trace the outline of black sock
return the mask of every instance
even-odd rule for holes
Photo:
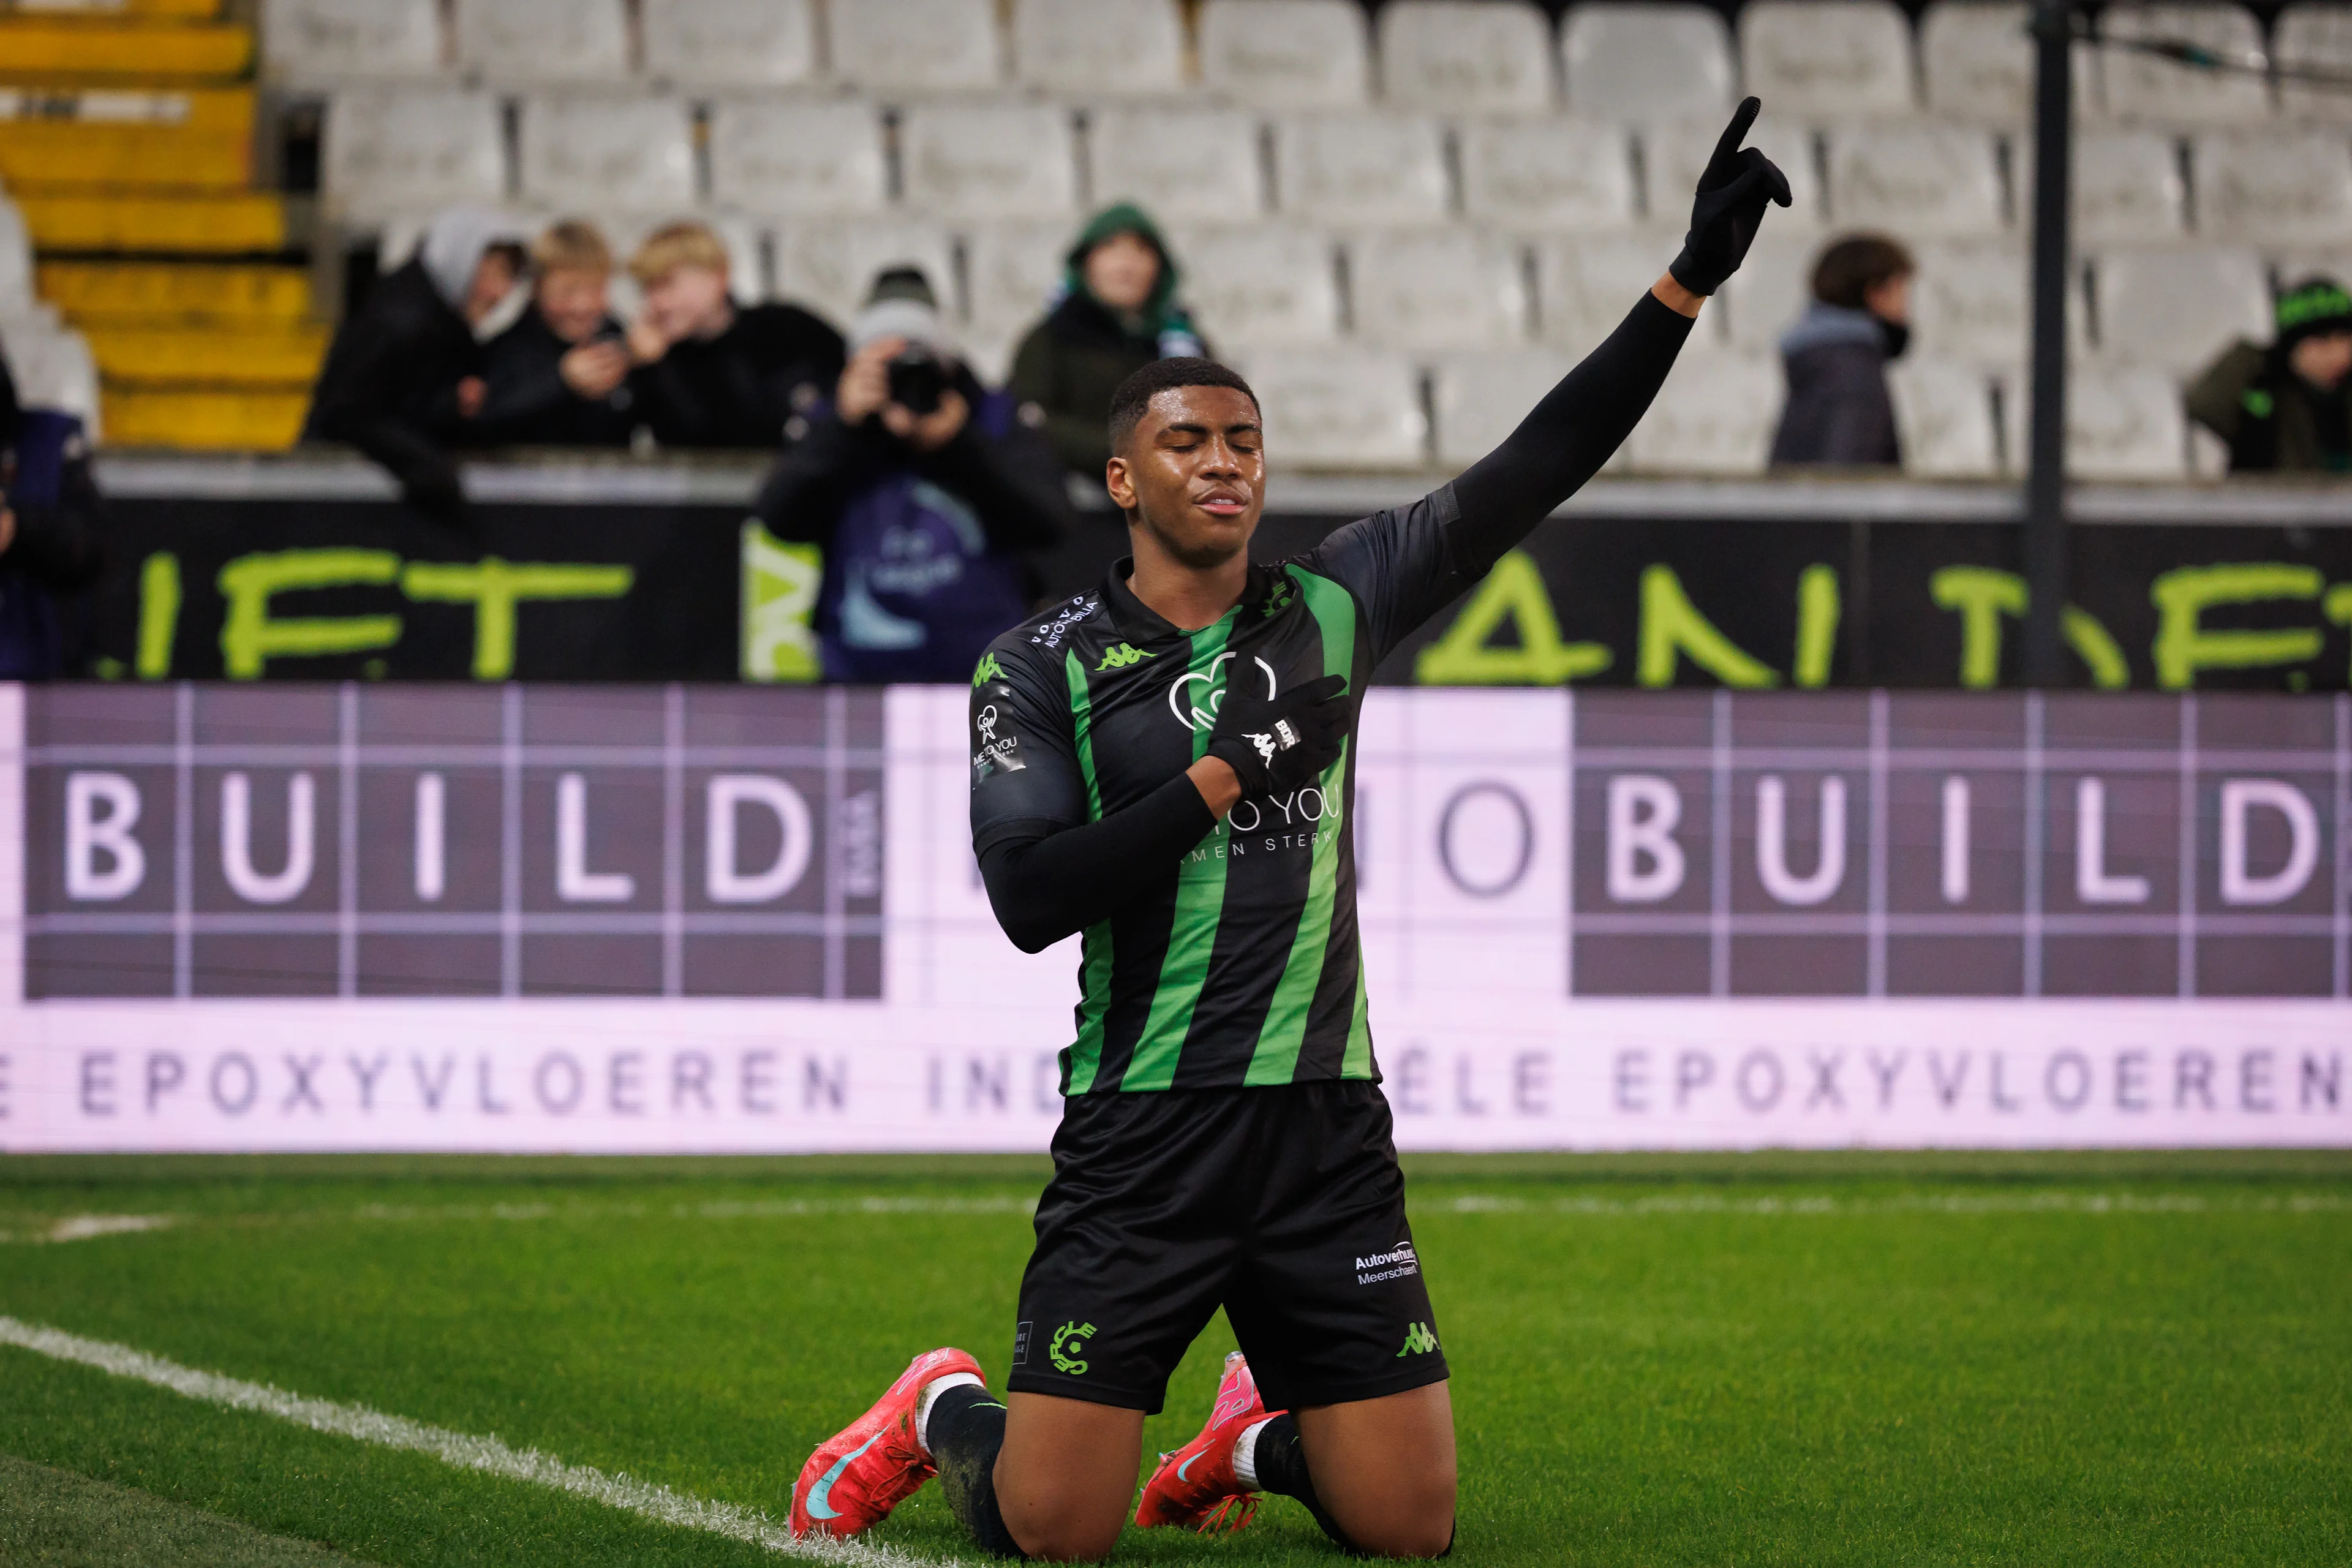
[[[1287,1413],[1271,1418],[1257,1433],[1253,1466],[1262,1489],[1295,1499],[1306,1506],[1328,1536],[1345,1552],[1352,1555],[1364,1555],[1336,1524],[1317,1498],[1295,1419]]]
[[[931,1405],[927,1428],[930,1449],[945,1498],[953,1513],[982,1549],[995,1555],[1024,1560],[1025,1556],[1003,1522],[993,1483],[993,1470],[1004,1436],[1006,1407],[979,1384],[961,1384],[940,1391]]]

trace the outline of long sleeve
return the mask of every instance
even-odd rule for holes
[[[754,501],[752,510],[777,538],[802,542],[826,543],[843,502],[857,478],[872,468],[871,456],[864,449],[872,437],[828,414],[815,422],[806,437],[786,451],[772,469]]]
[[[1098,821],[1066,828],[1032,819],[991,838],[979,853],[980,867],[992,910],[1008,937],[1024,952],[1035,952],[1106,918],[1157,885],[1217,824],[1190,776],[1181,773],[1142,799]]]

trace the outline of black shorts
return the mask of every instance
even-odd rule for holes
[[[1222,1304],[1270,1410],[1366,1400],[1435,1383],[1448,1375],[1406,1216],[1388,1104],[1375,1083],[1329,1080],[1280,1086],[1086,1095],[1069,1099],[1052,1146],[1056,1170],[1035,1215],[1037,1243],[1023,1281],[1009,1388],[1158,1413],[1169,1374]]]

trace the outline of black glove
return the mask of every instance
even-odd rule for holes
[[[1244,797],[1271,793],[1284,795],[1313,781],[1339,756],[1350,720],[1344,677],[1331,674],[1269,698],[1255,692],[1255,681],[1236,665],[1227,686],[1205,753],[1229,763],[1240,780]]]
[[[1741,102],[1717,144],[1699,181],[1685,247],[1667,269],[1676,281],[1696,295],[1712,295],[1739,266],[1759,226],[1768,201],[1787,208],[1792,205],[1792,193],[1784,174],[1759,150],[1739,145],[1760,110],[1760,100],[1751,96]]]

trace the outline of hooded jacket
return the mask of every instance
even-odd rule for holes
[[[2352,398],[2344,385],[2328,392],[2313,386],[2291,368],[2285,351],[2241,341],[2223,353],[2193,382],[2185,397],[2187,413],[2230,445],[2230,472],[2352,472]]]
[[[1209,354],[1178,298],[1181,274],[1159,230],[1147,215],[1129,203],[1106,208],[1087,225],[1067,254],[1060,297],[1045,319],[1024,337],[1016,353],[1009,386],[1016,398],[1042,412],[1044,432],[1066,465],[1075,471],[1099,477],[1111,453],[1105,426],[1111,396],[1128,376],[1160,357]],[[1085,258],[1098,245],[1120,233],[1133,233],[1159,253],[1159,280],[1141,310],[1131,317],[1114,311],[1091,296],[1084,281]]]
[[[463,507],[457,468],[446,448],[465,433],[457,396],[459,381],[483,373],[482,349],[462,311],[481,258],[492,244],[520,237],[499,216],[461,207],[436,217],[414,258],[378,282],[360,309],[339,327],[322,367],[303,431],[304,438],[347,442],[383,466],[400,484],[405,500],[433,516],[448,517]]]
[[[105,562],[99,534],[100,502],[90,468],[89,445],[78,417],[47,409],[23,409],[5,360],[0,362],[0,503],[14,514],[13,538],[0,552],[0,679],[44,679],[76,673],[81,659],[75,646],[86,617],[78,613],[73,599],[96,580]]]
[[[1789,393],[1769,459],[1776,466],[1895,466],[1902,460],[1893,405],[1884,373],[1891,353],[1886,324],[1868,310],[1832,305],[1815,300],[1780,342]]]

